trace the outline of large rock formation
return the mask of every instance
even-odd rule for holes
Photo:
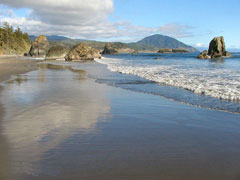
[[[49,49],[45,59],[48,60],[64,59],[69,50],[69,49],[60,45],[56,45],[54,46],[53,46]]]
[[[160,53],[189,53],[189,51],[185,49],[178,48],[172,49],[166,48],[162,48],[157,52]]]
[[[78,60],[94,60],[94,58],[99,58],[99,59],[101,58],[101,54],[95,49],[91,47],[84,43],[81,43],[77,45],[72,48],[65,57],[66,62],[67,61]]]
[[[29,55],[33,57],[45,57],[49,49],[49,43],[46,36],[42,35],[38,36],[40,37],[37,37],[33,43],[29,52]]]
[[[206,51],[204,51],[196,58],[203,59],[213,58],[226,57],[230,57],[231,55],[230,53],[226,51],[224,39],[221,35],[221,37],[216,37],[210,42],[209,47],[207,54],[206,55]]]
[[[106,44],[103,51],[102,50],[102,54],[106,54],[109,55],[114,54],[118,54],[118,51],[112,47],[111,46],[110,44]]]

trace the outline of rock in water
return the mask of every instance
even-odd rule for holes
[[[45,59],[48,60],[64,59],[69,50],[67,50],[69,49],[60,45],[54,45],[56,46],[52,46],[49,50],[47,54]]]
[[[138,50],[137,52],[136,50],[131,53],[133,55],[134,55],[138,54]]]
[[[116,49],[112,48],[110,44],[106,44],[103,51],[102,50],[102,54],[108,54],[109,55],[114,54],[118,54],[118,51]]]
[[[196,57],[199,59],[208,59],[212,58],[208,55],[208,51],[206,50],[205,49],[202,53],[201,52],[199,56]]]
[[[29,55],[33,57],[45,57],[48,51],[49,47],[49,43],[46,36],[42,35],[38,36],[40,37],[37,37],[33,43],[29,52]]]
[[[172,53],[173,52],[172,49],[166,48],[162,48],[157,52],[160,53]]]
[[[177,48],[171,50],[173,51],[171,52],[176,53],[189,53],[189,51],[185,49]]]
[[[210,58],[215,58],[225,56],[226,52],[224,39],[221,35],[221,37],[216,37],[211,41],[209,46],[208,55],[212,57]]]
[[[204,51],[197,57],[200,59],[217,58],[225,56],[226,57],[230,57],[232,56],[231,53],[227,52],[225,46],[224,37],[220,36],[221,37],[216,37],[210,42],[209,47],[207,54],[206,55],[206,51]]]
[[[65,57],[66,62],[67,61],[78,60],[94,60],[94,58],[99,58],[99,59],[101,58],[101,54],[95,49],[91,47],[84,43],[81,43],[77,45],[72,48]]]

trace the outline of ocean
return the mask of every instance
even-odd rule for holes
[[[235,113],[240,113],[240,53],[233,53],[233,57],[207,60],[200,60],[196,58],[197,53],[183,54],[167,54],[145,53],[141,53],[136,55],[126,54],[104,56],[101,60],[96,60],[99,64],[104,64],[111,73],[103,73],[101,77],[98,72],[96,75],[90,74],[91,77],[95,78],[98,82],[119,87],[126,89],[165,97],[186,104]]]

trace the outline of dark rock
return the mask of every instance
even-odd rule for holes
[[[138,54],[138,51],[134,51],[130,54],[134,55]]]
[[[118,54],[118,51],[116,49],[112,48],[110,44],[106,44],[103,51],[102,50],[102,54],[106,54],[109,55],[114,54]]]
[[[37,38],[36,38],[31,47],[30,52],[29,50],[29,55],[33,57],[45,57],[48,51],[49,47],[49,43],[46,36],[41,35]]]
[[[196,58],[201,59],[218,58],[221,57],[230,57],[232,56],[231,53],[227,52],[225,46],[224,38],[221,35],[220,37],[216,37],[210,42],[208,51],[205,50]]]
[[[226,51],[224,39],[224,37],[220,36],[222,37],[216,37],[211,41],[209,46],[208,55],[212,57],[210,58],[216,58],[224,56],[231,56],[231,54],[230,53]]]
[[[66,62],[67,61],[78,60],[94,60],[94,58],[99,58],[99,59],[101,58],[101,54],[95,49],[91,47],[84,43],[81,43],[77,45],[72,48],[65,57]]]
[[[199,56],[196,57],[199,59],[208,59],[212,58],[208,55],[208,51],[206,50],[205,49],[202,53],[201,52]]]
[[[228,57],[232,57],[232,54],[231,53],[226,51],[224,55],[224,56]]]
[[[45,59],[48,60],[64,59],[69,50],[67,48],[60,45],[54,45],[56,46],[52,46],[49,50],[47,54]]]
[[[163,60],[165,58],[158,57],[156,57],[152,59],[160,60]]]
[[[159,50],[158,53],[172,53],[173,52],[172,49],[167,48],[163,48]]]
[[[175,53],[189,53],[189,51],[185,49],[182,49],[178,48],[176,49],[172,49],[172,52]]]

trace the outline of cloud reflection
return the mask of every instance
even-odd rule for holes
[[[83,72],[74,73],[67,70],[57,70],[41,69],[38,71],[28,73],[27,81],[24,81],[20,84],[15,81],[5,84],[5,88],[2,94],[2,102],[6,111],[3,121],[3,132],[10,146],[10,151],[13,163],[12,164],[14,172],[31,174],[32,175],[40,173],[40,164],[39,164],[46,152],[56,148],[62,143],[76,134],[85,134],[89,133],[93,134],[97,133],[98,122],[103,121],[110,111],[110,107],[108,101],[104,96],[105,91],[102,86],[95,86],[95,83],[90,80],[78,79],[79,75],[83,77]],[[23,102],[19,101],[19,97],[26,97],[27,101]],[[44,81],[39,76],[45,76]]]

